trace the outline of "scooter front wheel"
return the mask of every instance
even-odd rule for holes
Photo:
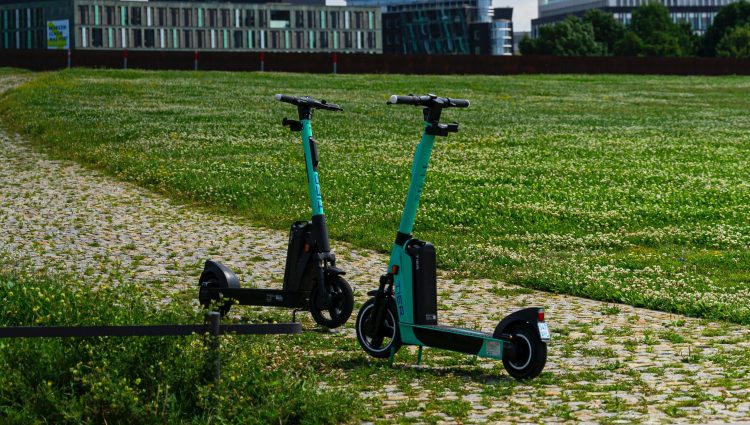
[[[356,322],[356,332],[358,341],[365,352],[374,357],[379,358],[389,358],[392,349],[394,353],[401,347],[400,331],[398,325],[398,317],[395,304],[392,300],[388,300],[388,304],[381,333],[371,337],[367,335],[366,330],[375,316],[375,299],[373,297],[363,304],[358,314]]]
[[[351,288],[347,281],[340,276],[333,276],[327,280],[326,285],[328,285],[331,295],[330,300],[326,303],[320,301],[324,298],[319,292],[322,289],[320,285],[315,285],[310,297],[310,311],[313,318],[319,325],[331,328],[336,328],[345,324],[351,315],[354,306],[353,293]]]
[[[547,353],[547,345],[539,336],[531,324],[524,322],[514,322],[508,326],[504,332],[512,336],[514,348],[514,355],[510,358],[503,358],[502,361],[505,369],[512,377],[520,381],[532,379],[538,376],[542,371],[546,363]]]

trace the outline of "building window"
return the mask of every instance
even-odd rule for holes
[[[295,28],[300,28],[304,27],[304,12],[302,11],[295,11]]]
[[[184,35],[184,47],[187,48],[192,48],[192,42],[191,31],[189,30],[185,30],[183,31]]]
[[[253,10],[246,10],[245,19],[245,26],[248,27],[255,27],[255,11]]]
[[[158,25],[162,27],[166,25],[166,9],[164,8],[159,8],[158,11]]]
[[[198,48],[200,49],[204,48],[205,31],[203,30],[197,30],[196,33],[196,43]]]
[[[312,11],[308,11],[307,16],[307,23],[306,27],[310,29],[314,28],[316,27],[315,20],[315,13]]]
[[[79,6],[79,21],[81,25],[87,25],[89,22],[89,16],[88,6]]]
[[[208,11],[209,19],[209,26],[212,28],[216,27],[216,21],[217,15],[216,17],[217,12],[215,9],[211,9]]]
[[[153,29],[148,29],[144,31],[145,48],[154,48],[155,46],[155,33]]]
[[[93,28],[92,31],[92,47],[103,47],[103,30],[100,28]]]
[[[142,31],[139,29],[134,29],[133,31],[132,29],[133,39],[133,46],[134,48],[138,48],[142,47]]]
[[[222,26],[226,28],[231,26],[230,21],[230,10],[226,9],[221,9],[221,18]]]
[[[234,31],[233,34],[234,48],[237,49],[241,49],[243,46],[243,32],[241,31]]]
[[[105,10],[106,16],[106,24],[109,25],[114,25],[114,16],[115,12],[114,11],[114,7],[110,6],[107,6]]]
[[[339,27],[338,16],[338,12],[330,12],[330,28],[335,29],[337,29]]]
[[[128,12],[127,7],[121,7],[121,25],[123,26],[127,26],[128,24]]]
[[[141,8],[139,7],[132,7],[131,10],[131,21],[132,25],[140,26],[142,24],[141,15]]]
[[[183,26],[189,27],[192,26],[192,18],[191,9],[187,8],[183,10]]]
[[[251,49],[253,48],[254,44],[254,33],[251,29],[251,31],[248,31],[248,48]]]
[[[170,8],[170,9],[171,26],[175,27],[180,25],[179,24],[178,20],[179,18],[179,9],[175,8]]]

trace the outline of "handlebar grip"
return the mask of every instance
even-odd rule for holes
[[[449,98],[449,100],[451,104],[450,106],[454,107],[465,108],[470,106],[470,101],[466,99],[457,99]]]
[[[417,105],[421,104],[421,100],[419,96],[409,96],[391,95],[389,99],[388,104],[400,104],[413,105]]]
[[[282,102],[289,103],[295,105],[299,104],[298,103],[298,99],[296,97],[282,94],[276,94],[275,97],[276,100]]]
[[[318,108],[335,111],[343,111],[343,107],[342,109],[338,104],[328,103],[324,103],[320,102]]]

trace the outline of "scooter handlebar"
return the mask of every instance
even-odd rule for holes
[[[298,97],[281,94],[276,94],[275,97],[276,100],[282,102],[289,103],[296,106],[303,106],[311,108],[328,110],[335,111],[344,111],[338,104],[328,103],[324,100],[319,101],[315,99],[308,96]]]
[[[410,95],[406,96],[398,95],[391,95],[387,103],[388,104],[403,104],[408,105],[430,107],[439,105],[443,108],[454,107],[464,108],[469,106],[470,104],[469,100],[463,99],[457,99],[440,97],[430,94],[423,96],[418,96]]]

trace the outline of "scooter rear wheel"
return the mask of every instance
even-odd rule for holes
[[[365,302],[359,311],[356,323],[356,332],[358,341],[365,352],[374,357],[379,358],[389,358],[392,349],[394,353],[401,347],[400,331],[398,325],[398,316],[395,303],[389,299],[382,334],[372,337],[367,336],[365,330],[371,320],[373,320],[375,311],[375,299],[372,298]]]
[[[512,377],[520,381],[532,379],[538,376],[542,371],[546,363],[547,353],[547,345],[539,336],[531,324],[524,322],[516,322],[509,325],[503,332],[512,335],[515,350],[515,354],[512,359],[503,358],[502,361],[505,369]]]
[[[346,280],[340,276],[333,276],[326,282],[331,292],[331,301],[326,305],[319,302],[319,292],[322,288],[316,284],[311,294],[310,303],[310,311],[313,318],[319,325],[331,328],[336,328],[344,325],[351,315],[354,305],[352,289]]]

